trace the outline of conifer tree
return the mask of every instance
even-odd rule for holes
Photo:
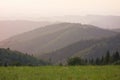
[[[104,61],[105,59],[104,64],[110,64],[110,52],[108,50],[105,56],[105,58]]]
[[[118,51],[116,51],[114,55],[113,53],[112,60],[112,62],[116,62],[116,61],[120,60],[120,56]]]

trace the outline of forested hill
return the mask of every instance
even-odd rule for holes
[[[62,22],[64,23],[59,23],[48,25],[45,27],[36,29],[36,30],[31,31],[18,35],[12,37],[6,40],[0,42],[0,46],[1,48],[5,48],[10,47],[11,49],[20,51],[26,53],[26,52],[30,54],[32,54],[36,56],[41,55],[45,53],[53,52],[54,51],[65,47],[82,40],[88,40],[95,39],[93,40],[99,39],[111,37],[116,35],[117,34],[119,33],[112,31],[100,28],[97,27],[92,25],[86,24],[74,23],[70,23]]]
[[[112,53],[116,51],[120,52],[120,34],[117,35],[113,37],[107,38],[106,38],[98,40],[92,40],[80,41],[76,43],[70,45],[60,49],[53,52],[41,55],[38,57],[45,60],[45,59],[47,60],[51,59],[51,62],[56,63],[58,63],[63,62],[63,63],[67,60],[69,59],[67,58],[74,57],[80,57],[89,59],[92,58],[98,58],[104,56],[107,51],[109,50],[111,53],[112,56]]]
[[[45,61],[39,60],[37,59],[32,56],[25,54],[22,53],[17,51],[13,51],[8,48],[9,49],[0,48],[0,66],[36,66],[43,65],[47,65],[47,63],[43,62]]]

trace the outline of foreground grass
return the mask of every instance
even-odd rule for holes
[[[120,66],[76,66],[72,67],[72,66],[67,67],[53,66],[45,66],[40,67],[0,67],[0,80],[120,80]]]

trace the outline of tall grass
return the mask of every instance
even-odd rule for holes
[[[0,67],[0,80],[120,80],[120,66],[42,66],[40,67]]]

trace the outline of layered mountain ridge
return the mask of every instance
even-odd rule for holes
[[[90,58],[96,59],[94,58],[99,58],[105,55],[107,51],[110,51],[112,55],[115,51],[116,51],[120,52],[120,34],[117,35],[113,37],[107,38],[106,38],[98,40],[90,40],[80,41],[65,47],[57,50],[53,52],[46,54],[41,55],[40,58],[48,61],[50,59],[52,63],[56,64],[60,63],[64,63],[69,59],[67,58],[75,57],[79,57],[87,59],[92,59]]]
[[[36,55],[39,54],[43,54],[54,51],[58,49],[62,48],[66,46],[79,41],[84,40],[99,39],[113,36],[117,34],[117,33],[112,31],[99,28],[95,26],[89,25],[85,25],[78,23],[59,23],[55,24],[49,25],[48,26],[41,28],[39,28],[35,30],[18,35],[15,36],[3,41],[0,43],[0,47],[10,47],[12,49],[20,51],[27,53]]]

